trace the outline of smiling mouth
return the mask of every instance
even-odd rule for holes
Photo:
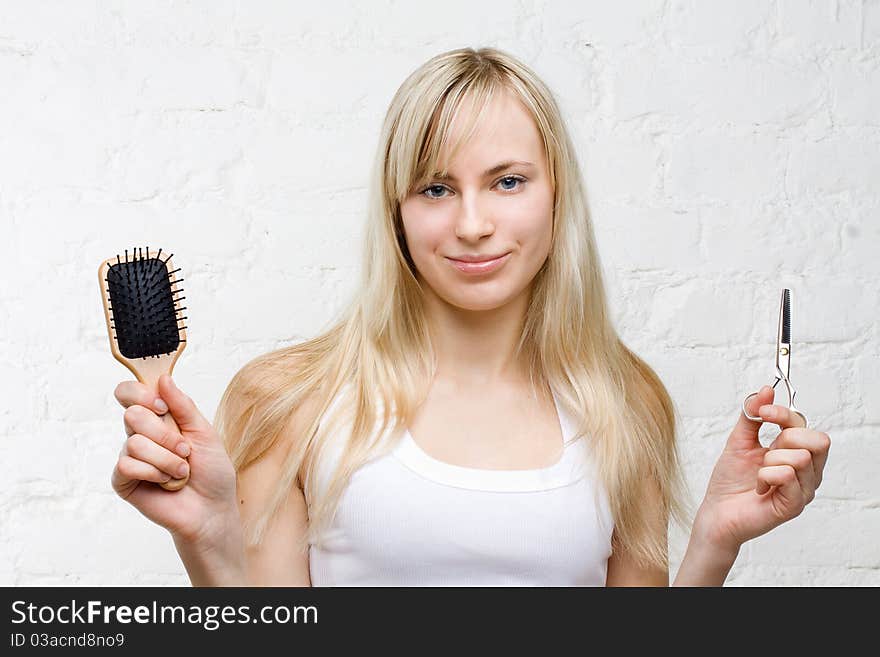
[[[477,274],[488,273],[496,270],[502,266],[509,258],[512,253],[509,252],[502,255],[487,260],[471,261],[460,260],[453,258],[446,258],[450,263],[460,271],[467,274]]]

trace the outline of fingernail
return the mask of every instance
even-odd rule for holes
[[[765,405],[760,408],[760,414],[765,417],[770,418],[775,417],[776,413],[774,408],[770,405]]]
[[[181,478],[182,477],[186,476],[189,470],[188,464],[184,463],[178,468],[178,474]]]
[[[185,442],[180,442],[176,448],[176,452],[181,456],[185,458],[190,454],[190,449],[189,445]]]
[[[167,405],[161,398],[157,398],[154,404],[155,408],[161,413],[166,413],[169,409]]]

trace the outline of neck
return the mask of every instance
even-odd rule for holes
[[[487,310],[466,310],[452,305],[442,299],[426,286],[425,309],[437,360],[437,376],[465,387],[478,389],[484,386],[528,381],[529,375],[525,364],[515,356],[516,346],[522,333],[530,292],[528,288],[519,295],[502,306]]]

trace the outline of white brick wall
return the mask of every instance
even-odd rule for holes
[[[261,352],[315,335],[354,289],[369,168],[387,102],[407,74],[432,55],[457,46],[497,45],[536,68],[557,94],[579,147],[615,316],[625,341],[659,371],[684,419],[681,434],[689,482],[698,499],[745,394],[772,380],[772,346],[780,288],[793,288],[793,376],[800,408],[834,441],[824,483],[804,515],[745,546],[727,582],[731,585],[880,585],[880,496],[876,477],[880,420],[877,326],[880,219],[880,0],[629,1],[444,2],[441,9],[408,2],[19,2],[0,4],[0,219],[5,247],[0,262],[0,433],[0,585],[188,584],[168,535],[115,496],[108,480],[125,432],[112,389],[130,374],[110,356],[96,282],[97,263],[134,244],[172,251],[186,278],[189,342],[174,377],[210,417],[228,380],[242,364]],[[686,537],[672,534],[673,576]]]

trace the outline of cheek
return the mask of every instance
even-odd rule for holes
[[[431,221],[427,220],[421,221],[415,219],[403,222],[405,240],[411,255],[416,262],[426,257],[437,251],[442,251],[441,246],[448,237],[448,230],[443,223],[436,220]]]
[[[522,206],[511,219],[512,237],[519,243],[523,250],[523,254],[530,259],[544,259],[549,251],[552,235],[552,200],[549,202],[542,197]]]

